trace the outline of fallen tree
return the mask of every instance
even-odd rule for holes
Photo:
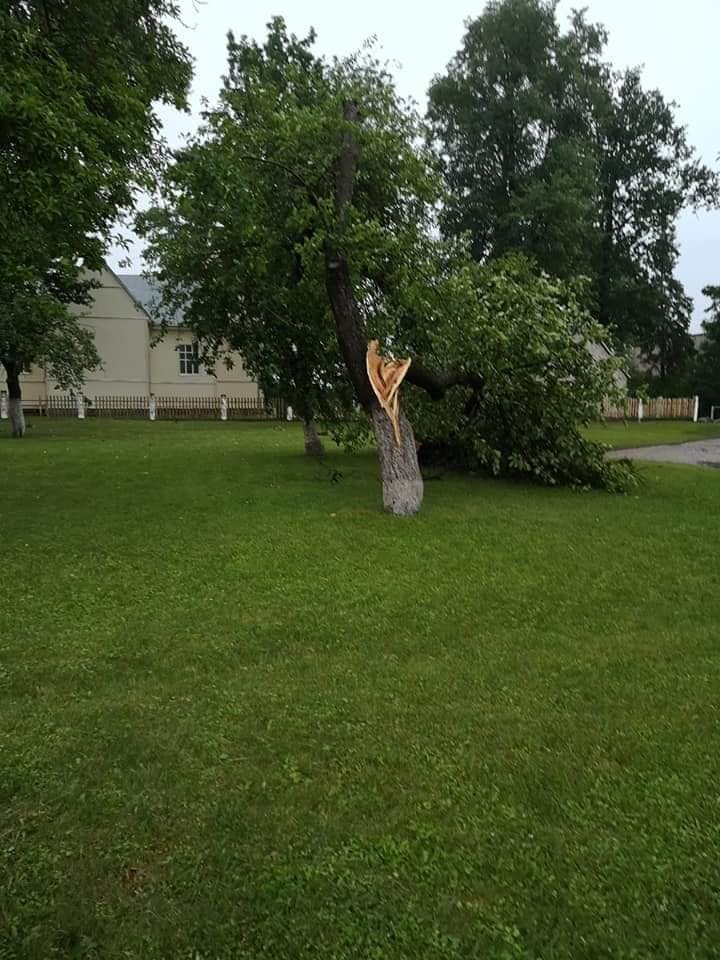
[[[614,392],[614,361],[594,362],[585,347],[604,333],[583,310],[580,283],[553,281],[519,258],[485,268],[473,263],[462,244],[442,244],[434,229],[441,192],[432,160],[422,147],[418,118],[399,100],[389,77],[372,60],[322,61],[312,54],[313,37],[302,40],[287,35],[282,20],[275,20],[266,45],[230,38],[228,75],[217,108],[209,113],[196,141],[177,156],[159,205],[144,218],[151,261],[166,286],[169,309],[182,300],[194,331],[212,352],[224,341],[243,353],[253,374],[312,400],[313,412],[352,410],[352,397],[367,413],[378,449],[385,508],[403,517],[419,511],[424,491],[412,421],[424,442],[453,449],[467,463],[528,475],[539,481],[624,489],[632,478],[625,464],[606,464],[601,448],[584,440],[579,427],[594,415],[603,397]],[[406,357],[402,405],[390,418],[368,375],[368,363],[383,364],[367,346],[377,340],[382,357]],[[293,374],[302,364],[303,380]]]

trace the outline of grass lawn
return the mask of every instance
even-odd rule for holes
[[[708,438],[720,439],[720,422],[708,423],[696,423],[679,421],[630,421],[626,422],[610,421],[594,424],[585,432],[594,441],[605,443],[617,449],[683,442]]]
[[[330,456],[340,481],[302,455],[300,430],[288,425],[35,420],[26,441],[0,440],[3,575],[0,584],[0,957],[171,960],[342,958],[541,960],[718,958],[720,936],[720,471],[645,464],[646,484],[633,497],[578,493],[451,475],[427,484],[424,513],[404,522],[382,515],[373,455]]]

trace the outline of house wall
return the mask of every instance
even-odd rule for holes
[[[245,371],[238,355],[231,371],[218,364],[217,377],[213,377],[202,368],[199,374],[181,375],[177,346],[181,343],[192,343],[192,333],[186,328],[171,328],[163,340],[152,346],[153,333],[147,313],[137,304],[118,278],[107,268],[95,276],[101,284],[93,293],[93,302],[89,307],[75,306],[81,325],[94,331],[96,346],[102,361],[102,367],[85,375],[84,394],[91,398],[98,396],[147,396],[151,392],[159,396],[186,397],[227,395],[231,397],[257,398],[259,393],[257,386]],[[44,400],[53,393],[57,385],[41,367],[36,367],[21,377],[23,400],[28,404]],[[5,371],[0,368],[0,390],[5,388]]]
[[[232,370],[228,371],[223,364],[218,364],[215,370],[217,376],[213,376],[201,366],[199,374],[181,374],[178,350],[179,344],[191,344],[194,338],[188,328],[170,328],[162,340],[154,345],[150,352],[150,375],[153,393],[157,396],[187,397],[198,396],[219,396],[223,393],[230,397],[257,398],[259,391],[256,383],[252,381],[243,366],[238,354],[233,355],[235,362]]]
[[[35,403],[47,397],[47,383],[44,368],[33,366],[30,372],[21,376],[21,387],[23,399],[30,403]],[[4,368],[0,365],[0,391],[7,391],[6,376]]]
[[[148,354],[150,342],[147,315],[134,302],[120,282],[111,271],[105,269],[99,277],[102,286],[94,291],[92,308],[75,308],[78,314],[87,313],[81,320],[81,325],[94,331],[96,347],[102,360],[102,368],[88,372],[85,380],[84,391],[87,396],[121,396],[144,395],[148,394],[149,370]],[[55,385],[50,379],[49,384],[52,389]]]

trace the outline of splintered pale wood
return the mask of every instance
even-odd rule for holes
[[[378,340],[373,340],[368,343],[366,359],[368,376],[374,393],[381,407],[385,411],[392,424],[396,443],[399,447],[401,443],[399,424],[399,388],[411,364],[411,359],[386,361],[378,352]]]

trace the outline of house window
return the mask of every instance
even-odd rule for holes
[[[191,374],[199,374],[199,352],[197,342],[190,344],[182,344],[178,346],[180,370],[180,374],[184,375]]]

